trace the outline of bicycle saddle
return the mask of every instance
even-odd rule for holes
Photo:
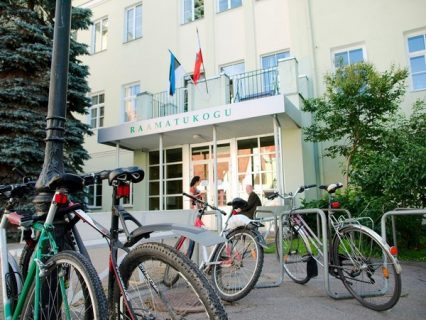
[[[326,190],[329,194],[335,193],[337,189],[342,188],[343,186],[343,184],[339,182],[335,183],[328,185],[323,185],[319,186],[319,190],[320,189]]]
[[[227,203],[228,206],[232,206],[233,209],[242,208],[246,206],[247,205],[247,201],[241,198],[234,198],[232,201]]]
[[[116,181],[128,182],[137,183],[143,180],[144,176],[144,171],[140,168],[136,166],[132,166],[134,167],[122,168],[118,168],[113,170],[109,173],[108,180],[109,184],[111,185]]]
[[[48,186],[50,190],[54,191],[61,187],[67,189],[69,193],[77,192],[83,190],[84,182],[84,181],[80,176],[72,174],[65,173],[58,176],[53,177],[48,183]]]

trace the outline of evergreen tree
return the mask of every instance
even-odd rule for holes
[[[48,101],[53,38],[55,0],[0,0],[0,148],[1,152],[0,163],[0,183],[17,182],[20,178],[11,172],[12,168],[17,167],[35,178],[40,174],[44,158],[46,120]],[[83,65],[77,57],[88,53],[87,46],[71,39],[68,84],[68,95],[64,152],[64,165],[67,172],[81,171],[84,161],[89,158],[87,151],[83,148],[84,134],[91,134],[89,126],[82,123],[74,117],[72,113],[86,114],[90,103],[87,95],[89,89],[86,79],[88,75],[88,67]],[[91,11],[85,9],[73,8],[71,30],[87,29],[90,24]]]

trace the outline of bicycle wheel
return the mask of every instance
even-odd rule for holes
[[[263,250],[256,240],[259,236],[256,231],[245,229],[235,229],[227,235],[227,242],[223,243],[218,246],[214,255],[211,268],[212,276],[212,281],[222,299],[229,302],[236,301],[247,295],[253,288],[257,282],[263,267],[264,254]]]
[[[310,259],[313,259],[312,254],[305,240],[299,233],[297,230],[298,226],[294,226],[289,222],[284,222],[282,230],[282,264],[285,271],[290,278],[295,282],[299,284],[306,284],[310,279],[308,272],[308,263]],[[277,251],[277,256],[279,251],[279,233],[277,229],[275,238]]]
[[[18,281],[21,281],[20,276],[19,274],[15,273],[13,268],[11,264],[9,262],[8,267],[8,273],[6,273],[6,293],[10,303],[10,309],[13,315],[13,309],[14,311],[17,301],[19,292],[18,291]],[[4,284],[0,282],[0,293],[2,289],[1,286]]]
[[[195,245],[195,242],[186,237],[182,236],[177,240],[177,241],[174,247],[177,250],[181,252],[185,255],[190,259],[192,258],[193,253]],[[173,285],[177,282],[179,278],[179,274],[174,269],[167,266],[164,275],[164,284],[168,286],[172,286]]]
[[[120,289],[116,283],[114,291],[115,310],[118,314],[114,315],[116,319],[194,319],[217,319],[226,320],[227,316],[218,296],[205,277],[192,261],[172,247],[158,243],[146,243],[136,246],[123,260],[119,269],[126,291],[126,295],[130,303],[129,307],[123,300]],[[167,267],[179,274],[178,281],[171,286],[165,284],[163,280],[165,271]],[[130,315],[133,308],[133,317]]]
[[[108,319],[108,312],[107,303],[101,283],[95,270],[91,264],[85,257],[78,253],[70,251],[62,251],[45,262],[46,269],[44,274],[40,274],[40,295],[38,319],[85,319],[104,320]],[[21,319],[35,319],[35,280],[22,310]]]
[[[401,283],[400,274],[397,274],[395,265],[392,262],[393,260],[389,252],[389,248],[379,241],[380,237],[373,231],[364,227],[356,226],[348,226],[338,231],[333,241],[333,264],[339,276],[347,290],[363,305],[368,308],[378,311],[383,311],[391,308],[398,302],[401,292]]]

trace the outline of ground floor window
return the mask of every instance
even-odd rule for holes
[[[85,202],[89,208],[98,208],[102,207],[102,184],[100,183],[98,184],[90,185],[85,188]]]
[[[182,196],[183,188],[183,179],[182,148],[171,148],[163,151],[163,164],[162,168],[163,176],[163,195],[164,207],[166,210],[181,209],[183,208],[183,200]],[[160,156],[159,151],[151,151],[149,154],[149,210],[160,210]]]

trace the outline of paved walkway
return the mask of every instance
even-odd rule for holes
[[[287,319],[308,320],[340,320],[363,319],[374,320],[378,319],[395,320],[399,319],[410,320],[426,320],[426,263],[412,263],[404,262],[403,267],[402,280],[402,296],[396,306],[391,310],[379,313],[365,308],[354,299],[334,300],[327,295],[324,289],[324,283],[321,277],[313,279],[305,285],[299,285],[292,282],[288,277],[284,277],[284,282],[278,287],[254,290],[245,298],[235,303],[225,305],[230,320],[244,320],[248,319],[277,320]],[[265,256],[265,265],[259,283],[270,284],[277,280],[279,267],[274,255],[269,254]],[[102,275],[106,275],[107,249],[98,247],[90,250],[90,254],[97,270]],[[338,281],[334,280],[331,287],[337,290],[345,290]],[[4,318],[0,310],[0,319]],[[318,269],[320,276],[322,270]]]

